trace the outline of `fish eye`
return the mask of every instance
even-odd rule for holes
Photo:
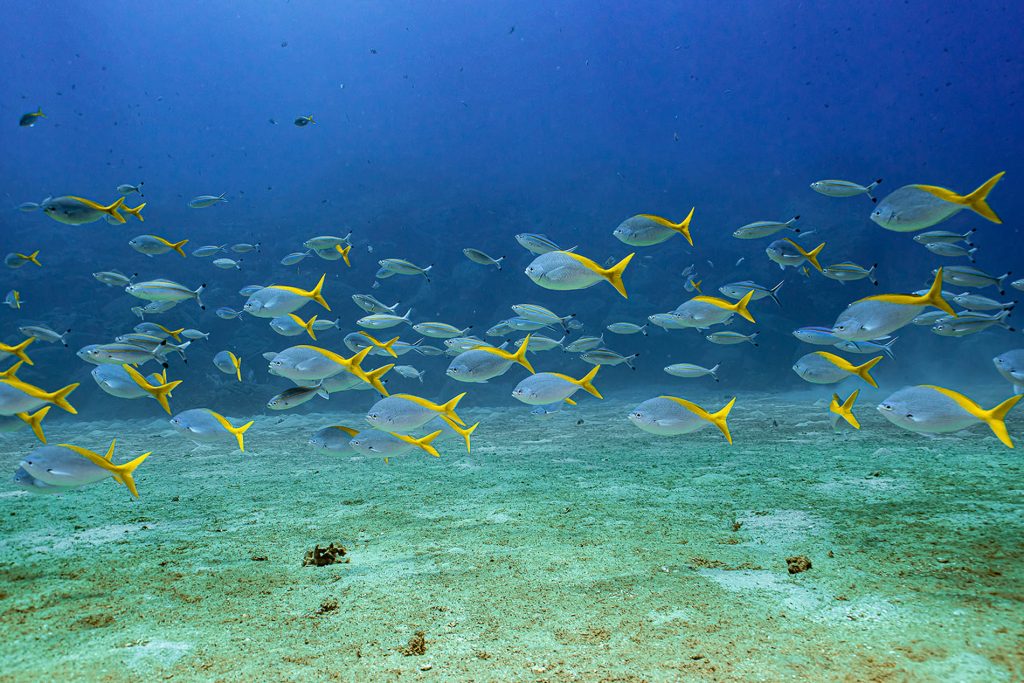
[[[881,406],[882,409],[888,411],[892,411],[893,407],[889,404],[882,403]]]

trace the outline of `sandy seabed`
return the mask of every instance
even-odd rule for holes
[[[459,411],[482,422],[469,457],[459,441],[444,442],[440,460],[418,452],[389,461],[312,450],[304,444],[312,430],[328,424],[360,425],[357,415],[287,415],[261,418],[247,435],[247,453],[209,446],[194,449],[161,420],[56,423],[50,442],[71,441],[100,451],[117,435],[119,462],[148,449],[156,453],[136,472],[140,501],[111,481],[60,496],[32,496],[9,485],[0,496],[0,680],[573,681],[1024,681],[1024,492],[1020,453],[1001,446],[985,428],[935,439],[898,431],[865,407],[860,433],[832,434],[824,408],[742,396],[730,420],[736,445],[729,447],[715,429],[664,439],[637,431],[623,417],[633,403],[591,401],[542,422],[520,410]],[[348,563],[304,568],[305,551],[334,541],[346,545]],[[34,443],[24,430],[3,440],[8,472]],[[813,568],[789,575],[786,557],[808,556]],[[1024,420],[1010,426],[1019,438]]]

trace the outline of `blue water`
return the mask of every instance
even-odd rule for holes
[[[277,283],[309,287],[326,271],[330,315],[311,303],[300,312],[341,318],[346,333],[362,313],[348,299],[356,291],[415,308],[413,318],[486,328],[511,314],[508,304],[531,302],[577,314],[591,334],[616,321],[638,322],[687,300],[681,269],[694,262],[711,293],[722,283],[749,278],[771,286],[784,276],[781,310],[767,299],[754,305],[758,326],[736,323],[729,329],[760,331],[760,346],[712,346],[692,331],[651,330],[649,338],[606,336],[615,351],[641,354],[635,370],[607,367],[599,384],[604,392],[685,387],[661,372],[669,362],[722,363],[722,391],[806,389],[789,366],[810,349],[789,334],[800,325],[830,325],[847,302],[877,291],[906,292],[926,286],[941,258],[869,221],[870,201],[824,197],[807,188],[814,179],[884,180],[879,197],[906,183],[933,183],[967,193],[1001,169],[1008,173],[989,202],[1005,221],[997,226],[965,211],[938,228],[978,231],[979,267],[993,274],[1020,270],[1021,169],[1021,9],[1011,3],[937,4],[768,2],[735,4],[531,3],[125,3],[101,1],[85,4],[28,3],[7,14],[0,33],[5,59],[0,134],[4,252],[40,250],[43,267],[4,272],[3,289],[19,289],[26,304],[22,311],[1,310],[5,342],[17,342],[16,325],[36,321],[72,331],[70,348],[34,346],[33,382],[45,386],[82,381],[74,401],[85,416],[155,413],[151,401],[120,401],[100,393],[73,350],[131,330],[137,300],[93,280],[91,272],[111,268],[208,287],[205,313],[189,301],[154,320],[211,332],[211,341],[192,344],[187,367],[172,358],[170,376],[185,380],[173,403],[177,410],[204,405],[235,413],[256,411],[287,382],[268,377],[260,353],[304,342],[275,335],[262,319],[221,320],[212,313],[219,306],[241,307],[240,286]],[[634,251],[610,235],[619,221],[639,212],[681,219],[695,205],[692,251],[680,237],[640,252],[625,274],[628,302],[605,285],[577,292],[552,292],[536,287],[521,273],[532,257],[512,239],[517,232],[538,231],[601,262]],[[901,331],[896,363],[885,361],[876,374],[886,386],[925,382],[1005,388],[989,359],[1017,343],[1002,329],[962,339],[940,338],[915,326]],[[731,230],[753,220],[785,220],[795,214],[815,233],[804,245],[826,241],[823,262],[878,263],[880,288],[781,272],[762,251],[770,240],[734,241]],[[145,181],[145,224],[64,226],[41,214],[14,211],[19,203],[67,193],[112,202],[117,184]],[[244,255],[241,272],[216,270],[208,260],[166,254],[151,259],[129,249],[128,239],[146,232],[199,245],[261,241],[262,252]],[[314,259],[288,269],[278,261],[312,235],[353,233],[353,268]],[[370,291],[377,258],[399,257],[434,266],[432,279],[392,277]],[[423,394],[444,397],[466,388],[443,377],[447,358],[402,357],[428,373]],[[209,363],[221,348],[242,354],[248,382],[240,388]],[[471,387],[473,401],[511,405],[512,377]],[[469,245],[507,259],[501,273],[469,263],[460,251]],[[545,354],[540,366],[578,376],[589,366],[569,356]],[[202,211],[186,207],[191,196],[224,193],[230,201]],[[32,129],[17,126],[18,118],[40,105],[47,117]],[[338,396],[351,408],[373,399],[362,393]],[[322,344],[343,351],[340,333],[327,332]],[[291,120],[309,113],[318,123],[299,129]]]

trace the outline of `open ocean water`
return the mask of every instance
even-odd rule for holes
[[[7,480],[0,493],[0,681],[257,680],[440,681],[1024,681],[1024,489],[1017,445],[1023,435],[1024,345],[1013,305],[1024,289],[1021,8],[1011,3],[814,4],[801,2],[669,3],[129,3],[106,1],[12,7],[0,32],[6,70],[0,112],[0,256],[0,444]]]

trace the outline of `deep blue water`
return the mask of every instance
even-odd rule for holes
[[[369,292],[378,258],[399,257],[434,266],[432,282],[393,276],[372,294],[415,307],[415,318],[485,328],[512,314],[507,305],[531,301],[580,316],[590,334],[617,320],[638,322],[687,300],[680,271],[695,262],[709,292],[722,283],[749,278],[771,285],[784,276],[781,311],[766,299],[752,308],[760,324],[734,323],[730,329],[760,330],[760,348],[712,346],[692,331],[652,331],[649,338],[606,336],[618,352],[641,352],[637,370],[606,368],[598,384],[608,395],[645,386],[684,395],[693,386],[661,372],[668,362],[722,363],[722,390],[806,388],[789,366],[810,349],[789,335],[799,325],[830,325],[848,301],[876,292],[865,281],[848,284],[781,271],[763,255],[768,241],[734,241],[731,230],[753,220],[801,216],[808,247],[826,241],[823,262],[879,263],[880,291],[905,292],[924,287],[941,258],[869,221],[869,200],[824,198],[807,187],[818,178],[885,179],[879,197],[906,183],[929,183],[967,193],[999,170],[1008,173],[989,199],[1005,223],[996,226],[965,210],[940,228],[978,231],[979,267],[993,274],[1024,271],[1019,224],[1024,214],[1020,50],[1024,10],[1009,2],[949,3],[521,3],[109,2],[30,2],[8,12],[0,32],[4,69],[0,122],[3,252],[40,250],[44,267],[4,271],[2,289],[19,289],[27,305],[20,311],[1,309],[4,342],[18,341],[17,325],[35,321],[73,330],[70,350],[35,344],[31,380],[46,387],[81,380],[73,402],[94,418],[117,411],[155,415],[153,404],[104,397],[73,350],[129,330],[138,320],[128,309],[140,302],[91,278],[92,271],[112,268],[209,287],[206,313],[187,302],[155,320],[212,332],[211,342],[193,344],[187,368],[172,360],[171,377],[186,380],[172,403],[176,409],[206,405],[228,413],[255,410],[287,382],[267,377],[260,353],[304,341],[276,336],[262,320],[222,321],[212,311],[219,306],[242,306],[241,285],[278,283],[309,287],[326,271],[332,315],[310,304],[299,313],[340,316],[348,332],[362,312],[348,300],[353,292]],[[514,242],[516,232],[538,231],[601,262],[632,251],[610,235],[619,221],[639,212],[681,219],[695,205],[693,251],[679,238],[640,250],[625,275],[628,302],[604,284],[579,292],[551,292],[536,287],[521,272],[533,257]],[[885,361],[876,374],[885,388],[920,382],[1007,388],[991,367],[991,356],[1019,345],[1019,336],[998,329],[963,339],[941,338],[917,326],[900,331],[896,362]],[[145,181],[145,224],[67,226],[14,206],[68,193],[111,202],[118,184]],[[260,241],[263,252],[244,256],[242,272],[218,271],[205,259],[137,255],[126,242],[144,232],[190,241],[186,250],[208,243]],[[353,232],[353,268],[311,259],[290,270],[278,262],[309,236]],[[446,358],[402,357],[428,373],[425,395],[446,397],[467,387],[445,379]],[[213,369],[209,358],[222,348],[239,352],[255,375],[242,391]],[[491,386],[469,385],[474,400],[514,405],[508,393],[523,373],[516,368]],[[582,375],[588,365],[556,352],[542,355],[537,368]],[[469,245],[508,259],[501,273],[467,262],[460,250]],[[226,192],[230,202],[203,211],[186,208],[190,196]],[[47,117],[32,129],[17,126],[19,116],[41,106]],[[364,393],[335,396],[345,407],[359,407],[373,397]],[[341,350],[341,334],[324,333],[322,345]],[[290,122],[307,113],[318,123],[300,129]]]

